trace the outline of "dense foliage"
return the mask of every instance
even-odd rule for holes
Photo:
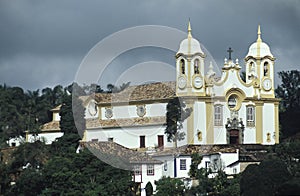
[[[6,140],[10,138],[25,134],[25,130],[29,130],[33,131],[38,130],[40,125],[50,121],[52,117],[50,111],[54,107],[62,103],[62,99],[65,92],[62,86],[58,85],[52,89],[50,88],[46,88],[41,91],[37,90],[24,92],[24,90],[18,87],[8,87],[5,85],[0,85],[0,136],[1,140],[0,143],[0,147],[4,147],[6,144]]]
[[[155,182],[157,191],[155,195],[160,196],[179,196],[184,195],[185,191],[185,187],[183,181],[179,179],[167,177],[162,177],[161,179]]]
[[[166,124],[165,134],[167,135],[167,139],[169,142],[173,142],[175,143],[175,147],[177,147],[177,142],[184,139],[185,135],[184,132],[180,132],[180,129],[182,129],[184,120],[188,118],[192,112],[192,108],[188,108],[186,104],[182,98],[176,97],[175,97],[168,102],[167,107],[166,120]]]
[[[21,95],[27,99],[32,111],[41,112],[36,114],[44,115],[42,111],[52,108],[58,104],[62,104],[60,115],[61,115],[61,121],[60,128],[65,134],[50,145],[46,145],[41,141],[37,141],[33,143],[25,143],[20,145],[12,154],[9,160],[5,163],[1,161],[0,166],[0,195],[131,195],[133,184],[131,180],[132,176],[130,171],[117,169],[101,161],[86,149],[82,150],[80,153],[76,153],[79,143],[80,137],[77,130],[81,133],[85,130],[84,109],[81,101],[77,97],[72,97],[71,93],[75,91],[70,85],[64,89],[60,86],[54,88],[57,96],[53,96],[53,90],[49,88],[42,90],[43,94],[41,95],[36,91],[28,95],[34,94],[34,99],[29,99],[26,94],[18,88],[14,88],[4,87],[10,90],[3,90],[1,94],[4,98],[2,103],[15,105],[19,101],[18,99],[12,100],[10,93],[16,90]],[[8,129],[1,131],[1,134],[7,134],[7,136],[17,136],[20,132],[12,132]],[[25,110],[28,105],[24,104],[20,101],[22,107],[20,111]],[[38,128],[41,122],[36,121],[33,125]],[[81,93],[85,94],[90,91],[82,88]],[[53,97],[60,97],[55,102]],[[9,121],[2,118],[1,122]],[[18,125],[12,125],[16,130]],[[45,118],[45,122],[52,120]],[[73,117],[73,111],[77,114]],[[21,112],[19,118],[22,119]]]
[[[281,79],[282,83],[277,87],[276,91],[275,91],[278,98],[281,98],[280,107],[280,121],[282,137],[285,138],[292,136],[298,133],[300,133],[300,123],[299,119],[300,113],[300,71],[296,70],[291,70],[293,71],[283,71],[278,73],[278,74]]]
[[[111,84],[109,84],[107,90],[103,90],[99,85],[95,84],[80,86],[75,83],[66,87],[59,85],[52,88],[47,87],[41,90],[25,91],[19,87],[11,87],[4,85],[0,85],[0,148],[8,146],[7,145],[6,141],[10,138],[22,135],[24,137],[26,129],[32,132],[38,132],[41,125],[52,120],[52,114],[50,110],[66,101],[66,99],[73,99],[69,95],[74,91],[77,96],[92,94],[92,93],[105,92],[109,93],[123,90],[128,87],[130,83],[125,83],[118,87]],[[77,128],[80,127],[81,132],[85,128],[82,122],[75,119]],[[76,102],[76,98],[73,104],[76,111],[80,110],[80,102]],[[69,105],[63,105],[62,112],[65,112],[64,107],[72,107],[72,102],[68,101]],[[74,128],[70,127],[64,131],[71,132],[76,132]],[[66,120],[61,122],[67,123],[70,116],[73,116],[73,113],[70,113]],[[81,110],[77,113],[81,114]]]

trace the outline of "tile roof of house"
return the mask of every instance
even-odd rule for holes
[[[58,121],[52,121],[47,123],[46,123],[41,126],[41,131],[58,131],[62,130],[60,128],[60,122]]]
[[[153,83],[134,86],[130,86],[125,89],[122,91],[115,93],[98,93],[94,95],[96,101],[100,104],[121,103],[125,103],[137,101],[158,100],[168,99],[172,98],[176,96],[175,90],[176,84],[175,82],[159,82],[157,83]]]
[[[59,105],[49,111],[59,111],[61,108],[62,104]]]
[[[166,122],[166,118],[165,116],[162,116],[158,117],[145,117],[135,118],[117,119],[113,119],[103,120],[98,118],[94,119],[86,119],[86,127],[89,128],[102,128],[119,127],[136,126],[155,125],[161,125],[165,123]]]
[[[233,145],[225,144],[223,145],[187,145],[181,146],[175,149],[176,148],[167,148],[163,150],[157,152],[153,154],[154,156],[167,155],[173,154],[176,155],[189,155],[195,153],[199,153],[203,155],[207,154],[222,153],[235,153],[238,149],[241,155],[257,155],[261,153],[264,154],[266,151],[267,147],[262,145],[255,144],[251,144],[247,145],[248,144],[238,145]]]
[[[145,152],[143,152],[127,148],[121,145],[114,142],[96,142],[90,141],[92,142],[85,142],[84,145],[86,147],[92,152],[99,158],[103,161],[116,167],[123,168],[131,170],[132,168],[132,164],[140,164],[144,163],[157,164],[161,164],[162,162],[158,160],[154,159]]]

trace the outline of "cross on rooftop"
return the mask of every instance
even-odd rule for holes
[[[230,46],[229,49],[227,51],[229,54],[229,60],[231,60],[231,54],[233,51]]]

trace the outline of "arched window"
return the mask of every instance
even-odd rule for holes
[[[181,59],[180,62],[181,73],[184,74],[185,74],[185,63],[183,59]]]
[[[252,71],[254,67],[254,63],[252,62],[250,62],[249,71],[250,73]]]
[[[269,76],[269,66],[268,62],[265,62],[264,65],[263,69],[264,68],[263,72],[264,70],[264,75],[265,77]]]
[[[199,59],[196,59],[194,62],[194,74],[199,74],[200,73],[199,68],[200,62],[199,64]]]
[[[252,78],[256,77],[255,64],[252,62],[251,61],[249,65],[248,78],[249,80],[254,79]]]

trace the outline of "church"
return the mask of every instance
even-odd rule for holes
[[[279,133],[278,110],[279,99],[274,98],[274,68],[275,58],[272,54],[268,45],[262,41],[260,27],[258,27],[257,40],[251,45],[245,58],[245,78],[241,78],[241,67],[238,60],[231,60],[231,47],[228,51],[230,57],[224,60],[221,76],[217,77],[211,64],[205,64],[206,54],[202,51],[200,43],[193,37],[191,27],[189,22],[187,38],[182,41],[176,54],[176,81],[146,84],[137,86],[130,86],[121,92],[109,94],[105,93],[99,93],[84,100],[86,109],[87,127],[84,140],[89,141],[112,141],[129,148],[136,148],[173,147],[173,143],[168,142],[165,135],[166,107],[169,101],[176,96],[182,98],[187,106],[192,109],[191,115],[184,121],[182,130],[185,134],[185,138],[178,142],[178,146],[188,145],[233,144],[255,144],[272,145],[279,142]]]
[[[188,174],[191,162],[191,153],[199,153],[204,157],[199,167],[211,168],[216,171],[220,168],[230,175],[241,172],[249,164],[258,163],[262,160],[254,157],[265,150],[267,146],[279,143],[279,113],[278,108],[280,100],[275,97],[274,88],[274,69],[275,59],[268,45],[262,41],[260,26],[257,31],[257,40],[251,44],[244,58],[245,74],[241,77],[241,66],[238,59],[234,60],[230,57],[233,49],[229,48],[229,58],[224,60],[221,76],[216,75],[213,65],[205,61],[206,56],[198,40],[193,37],[190,22],[188,28],[187,38],[178,43],[178,50],[175,56],[176,70],[176,81],[152,83],[128,87],[121,92],[113,93],[99,93],[81,98],[86,109],[85,113],[86,119],[86,130],[83,135],[82,143],[94,152],[98,151],[97,157],[107,160],[112,156],[124,156],[134,169],[134,181],[141,184],[141,194],[145,196],[145,186],[148,181],[154,186],[154,182],[164,176],[168,176],[183,179],[186,184],[190,184],[191,180]],[[177,97],[181,98],[187,107],[192,109],[190,115],[185,119],[181,130],[184,134],[182,140],[176,142],[168,142],[165,132],[166,126],[166,109],[169,101]],[[111,164],[117,167],[123,166]]]

